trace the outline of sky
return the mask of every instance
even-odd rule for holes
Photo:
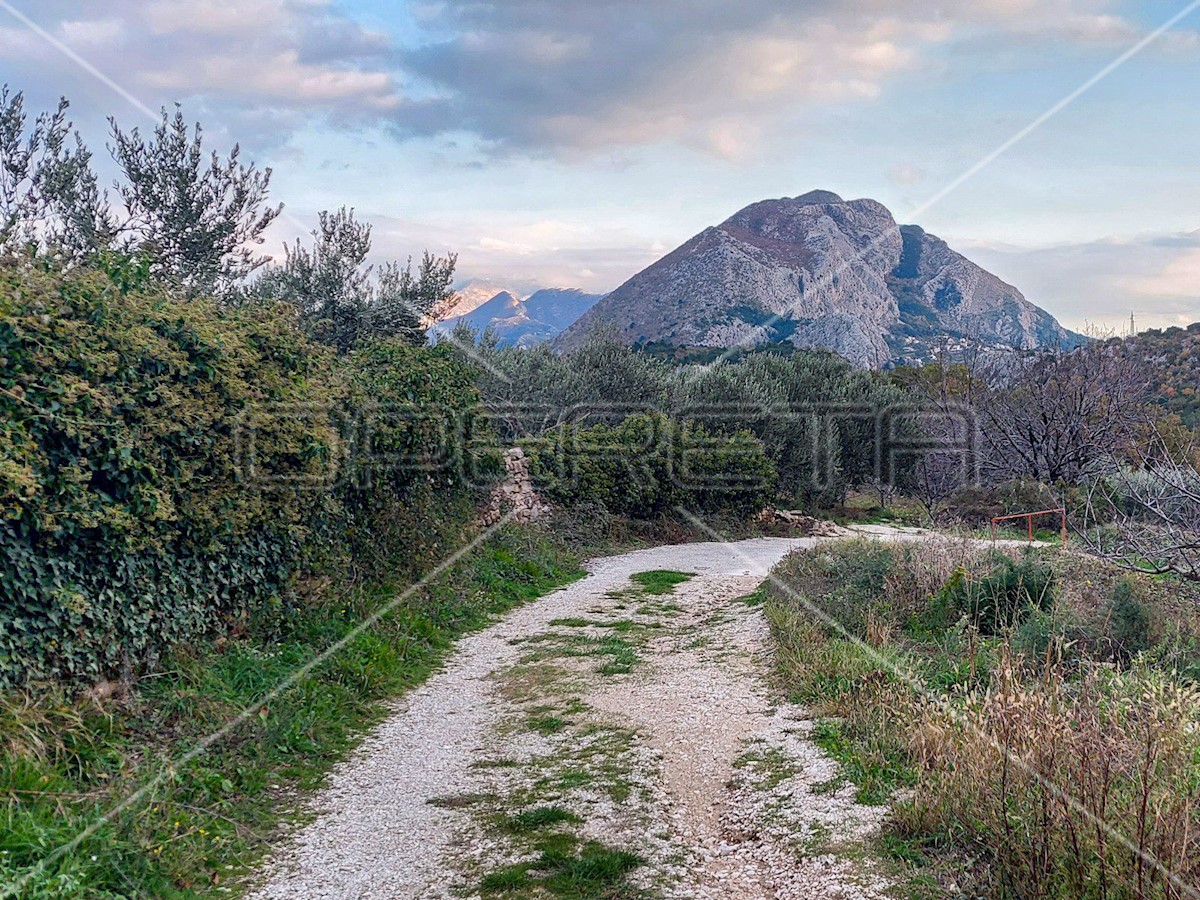
[[[1200,2],[1089,0],[418,0],[0,0],[0,78],[38,110],[67,96],[76,125],[102,158],[108,118],[146,130],[162,107],[178,102],[216,150],[240,142],[243,157],[272,168],[272,197],[287,207],[264,248],[271,253],[315,224],[317,210],[348,205],[374,225],[375,255],[379,260],[430,251],[459,253],[459,275],[523,293],[544,285],[608,291],[706,226],[718,223],[750,202],[823,189],[884,202],[899,221],[917,223],[1006,280],[1072,328],[1160,327],[1200,321]]]

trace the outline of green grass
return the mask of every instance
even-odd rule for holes
[[[569,723],[564,719],[558,716],[549,715],[531,717],[527,722],[527,727],[531,730],[544,735],[549,735],[557,733],[566,728]]]
[[[766,602],[767,594],[765,587],[762,587],[749,594],[739,597],[734,601],[749,607],[760,607]]]
[[[531,862],[515,864],[485,875],[479,883],[479,892],[486,896],[502,895],[520,897],[552,896],[569,900],[615,900],[636,895],[626,881],[629,873],[643,864],[643,859],[634,853],[609,847],[599,842],[589,841],[577,849],[565,847],[564,836],[560,835],[538,845],[539,856]]]
[[[560,807],[552,806],[539,806],[521,812],[508,817],[506,824],[509,830],[516,832],[529,831],[560,823],[578,823],[580,820],[578,816]]]
[[[130,699],[97,704],[47,687],[35,696],[8,694],[0,704],[0,897],[46,898],[187,897],[216,896],[257,862],[280,821],[297,817],[298,802],[388,709],[385,701],[426,680],[446,656],[459,636],[487,625],[494,616],[582,576],[574,555],[537,531],[512,528],[500,534],[380,618],[304,678],[266,704],[262,698],[295,671],[347,636],[354,625],[391,602],[403,585],[374,586],[339,592],[327,589],[300,602],[279,606],[260,622],[247,622],[239,638],[180,648],[153,678],[143,679]],[[184,766],[174,761],[234,718],[242,708],[253,711],[246,721]],[[71,850],[40,864],[92,824],[96,830]],[[141,788],[153,787],[111,819],[101,818]]]
[[[662,595],[671,593],[676,586],[693,578],[696,574],[669,570],[651,570],[633,574],[630,579],[640,587],[643,593],[654,595]]]
[[[594,651],[594,655],[609,657],[595,670],[600,674],[608,675],[629,673],[640,660],[635,645],[626,639],[613,636],[609,636],[598,642]]]
[[[856,785],[856,801],[865,805],[881,805],[887,803],[895,789],[916,784],[916,774],[903,747],[891,746],[875,737],[848,731],[837,721],[827,720],[816,723],[810,735],[811,740],[841,765],[845,777]]]

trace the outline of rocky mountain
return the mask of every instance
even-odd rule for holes
[[[432,311],[432,318],[436,323],[454,317],[460,317],[472,312],[505,290],[505,286],[492,282],[474,279],[456,287],[454,293],[443,303]]]
[[[579,345],[591,327],[604,322],[631,343],[662,343],[675,346],[718,347],[749,346],[786,341],[800,347],[830,348],[861,367],[880,367],[896,361],[921,362],[946,340],[970,339],[994,346],[1031,348],[1048,345],[1075,346],[1083,339],[1061,327],[1052,316],[1026,300],[1018,290],[949,248],[946,243],[914,225],[898,225],[886,207],[870,198],[847,201],[828,191],[813,191],[798,197],[763,201],[748,206],[719,225],[708,228],[607,295],[555,341],[556,348],[568,350]]]
[[[469,312],[448,318],[432,326],[431,333],[436,336],[447,335],[460,323],[464,323],[478,333],[491,329],[502,345],[529,346],[552,339],[577,320],[600,299],[601,295],[589,294],[573,289],[542,289],[523,299],[508,291],[501,291]]]

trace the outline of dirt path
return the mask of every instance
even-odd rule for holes
[[[876,829],[884,810],[854,804],[851,790],[837,785],[834,766],[804,737],[810,725],[802,710],[781,701],[769,688],[769,634],[751,594],[777,559],[811,539],[757,539],[730,545],[696,544],[658,548],[595,561],[587,578],[507,616],[489,629],[462,641],[450,665],[405,699],[356,754],[336,771],[315,804],[316,817],[271,862],[255,898],[430,898],[507,892],[507,896],[632,896],[763,898],[883,897],[887,884],[861,852],[862,839]],[[695,574],[673,587],[665,576],[637,576],[658,569]]]

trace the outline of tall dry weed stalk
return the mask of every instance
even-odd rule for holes
[[[913,752],[923,766],[918,789],[899,815],[907,826],[961,834],[990,849],[1006,890],[1019,897],[1172,898],[1196,897],[1200,880],[1200,787],[1198,781],[1200,694],[1154,671],[1138,670],[1124,674],[1098,668],[1069,683],[1058,670],[1035,682],[1010,658],[995,672],[988,690],[964,697],[959,715],[948,718],[944,708],[930,704],[910,729]]]

